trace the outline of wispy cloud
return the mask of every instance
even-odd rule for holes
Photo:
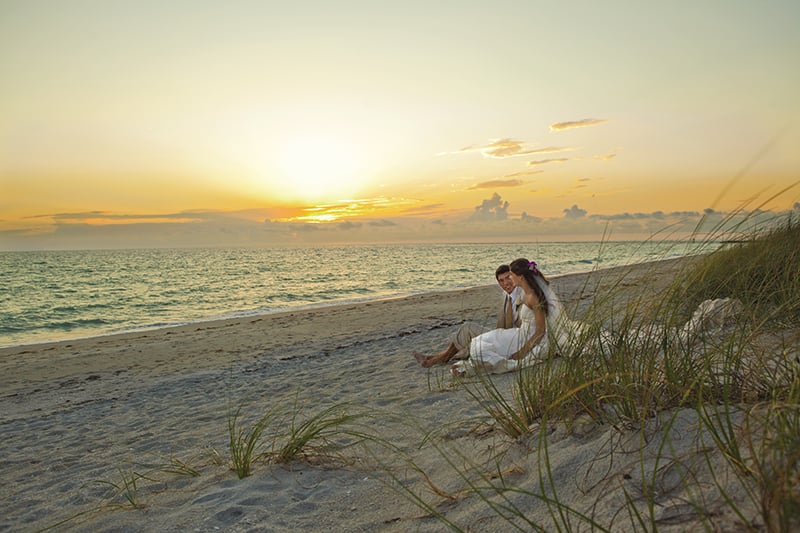
[[[529,153],[528,143],[508,138],[493,139],[488,145],[471,146],[465,147],[452,153],[460,153],[479,152],[486,157],[493,158],[504,158],[520,156]]]
[[[536,154],[555,153],[575,150],[578,148],[570,147],[552,146],[536,148],[526,141],[522,141],[509,138],[493,139],[487,145],[470,146],[451,152],[446,152],[438,155],[477,152],[481,153],[484,157],[496,159],[502,159]]]
[[[405,208],[402,212],[406,214],[430,214],[441,210],[446,207],[445,204],[439,203],[429,204],[418,206],[413,206]]]
[[[547,147],[536,149],[526,152],[529,154],[539,154],[556,153],[579,150],[577,149],[579,148],[566,146],[562,147],[556,146]]]
[[[552,163],[564,163],[570,160],[567,158],[550,158],[548,159],[528,161],[530,162],[526,163],[530,166],[535,166],[547,164]]]
[[[616,157],[617,153],[610,153],[608,154],[599,156],[595,156],[594,159],[604,161],[608,161]]]
[[[346,218],[371,215],[379,211],[407,205],[413,201],[402,198],[395,198],[377,197],[368,199],[350,200],[329,204],[318,205],[304,209],[302,214],[290,218],[282,219],[283,222],[331,222]]]
[[[561,131],[571,129],[596,125],[607,122],[607,119],[596,119],[591,118],[587,119],[583,119],[575,121],[570,121],[555,123],[550,125],[550,131]]]
[[[517,179],[507,179],[505,180],[497,179],[479,183],[469,188],[469,190],[483,189],[498,188],[502,188],[517,187],[523,185],[524,181]]]
[[[25,218],[32,219],[49,219],[58,224],[86,224],[95,225],[118,224],[151,223],[161,223],[168,222],[179,223],[206,220],[215,216],[218,212],[211,210],[198,210],[194,211],[186,211],[175,213],[147,213],[141,214],[115,213],[104,211],[67,212],[35,215]]]
[[[533,170],[529,171],[524,171],[516,172],[504,175],[505,178],[513,178],[533,176],[534,175],[544,173],[544,170]]]

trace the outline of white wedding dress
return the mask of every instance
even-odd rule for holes
[[[519,312],[521,323],[520,327],[505,329],[494,329],[475,337],[471,341],[469,351],[469,359],[472,365],[480,365],[483,370],[493,373],[508,372],[517,369],[521,361],[510,359],[513,354],[519,351],[529,338],[536,333],[534,315],[533,311],[526,305],[521,305]],[[547,340],[545,336],[534,348],[521,359],[534,358],[547,349]]]

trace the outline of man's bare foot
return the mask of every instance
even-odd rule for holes
[[[413,351],[413,355],[420,365],[424,368],[428,368],[432,366],[435,362],[432,356],[428,356],[423,354],[419,352]]]

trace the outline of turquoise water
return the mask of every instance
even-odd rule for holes
[[[521,257],[537,260],[544,275],[551,276],[691,254],[690,245],[673,242],[567,243],[382,245],[317,247],[313,248],[184,249],[0,252],[0,265],[3,275],[0,285],[0,346],[45,342],[279,311],[294,308],[325,305],[492,284],[496,265]]]

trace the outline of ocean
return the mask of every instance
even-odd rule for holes
[[[96,336],[288,310],[493,284],[496,265],[521,257],[536,260],[546,277],[697,253],[689,242],[642,242],[585,242],[474,244],[357,245],[293,248],[171,249],[0,252],[0,347]]]

